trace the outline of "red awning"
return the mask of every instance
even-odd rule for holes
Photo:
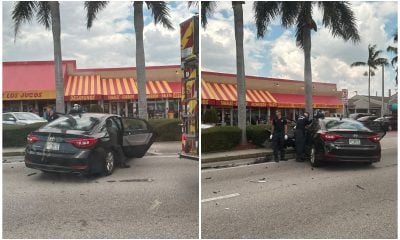
[[[277,107],[286,108],[304,108],[305,106],[305,100],[304,95],[298,94],[291,94],[275,93],[271,93],[276,100],[277,102]],[[313,96],[313,107],[316,108],[333,108],[337,109],[342,107],[342,103],[338,97],[334,96]]]
[[[55,99],[55,80],[54,63],[51,61],[35,61],[33,62],[3,62],[3,71],[2,75],[3,79],[3,100],[14,100]],[[63,62],[62,69],[64,77],[65,75],[67,62]]]
[[[101,99],[101,84],[99,75],[87,75],[85,76],[69,76],[65,84],[65,101],[84,100],[97,100]]]

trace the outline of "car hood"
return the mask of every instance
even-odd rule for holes
[[[27,124],[42,123],[46,123],[47,121],[43,119],[44,120],[19,120],[18,119],[17,124]]]

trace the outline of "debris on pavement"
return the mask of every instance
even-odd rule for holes
[[[214,194],[216,194],[220,192],[221,191],[213,191]]]
[[[119,180],[119,182],[150,182],[154,181],[154,180],[150,178],[147,178],[143,179],[129,179]]]
[[[365,190],[364,188],[358,185],[355,186],[360,189]]]
[[[116,182],[116,180],[110,180],[106,181],[111,183],[113,182]]]
[[[37,174],[36,172],[32,173],[31,173],[26,176],[31,176]]]
[[[265,177],[258,180],[251,180],[248,182],[259,183],[266,183],[266,178]]]
[[[212,177],[207,177],[204,179],[212,179]]]

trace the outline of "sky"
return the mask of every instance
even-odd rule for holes
[[[110,2],[97,16],[91,29],[87,31],[86,24],[85,11],[82,2],[68,2],[60,2],[62,55],[64,60],[77,60],[77,68],[95,68],[128,67],[135,66],[135,40],[133,22],[133,11],[132,2]],[[151,16],[151,12],[144,6],[144,40],[146,64],[150,66],[161,65],[180,65],[180,35],[179,24],[198,12],[197,7],[188,8],[187,2],[169,2],[171,21],[175,30],[168,30],[159,25],[155,25]],[[2,57],[3,61],[53,60],[53,47],[51,31],[47,30],[35,21],[23,24],[14,43],[14,30],[11,15],[14,2],[3,2],[2,6],[3,46],[3,52]]]
[[[317,24],[318,31],[312,33],[312,44],[311,57],[313,81],[336,83],[339,90],[347,87],[350,96],[355,95],[354,91],[358,91],[358,94],[368,94],[368,77],[362,76],[366,69],[361,67],[351,69],[350,64],[356,61],[367,61],[368,55],[368,44],[377,44],[377,49],[384,50],[382,57],[392,59],[393,55],[387,54],[386,49],[388,45],[394,45],[393,36],[398,26],[398,4],[394,2],[351,2],[357,21],[361,42],[356,45],[350,42],[345,42],[341,39],[331,37],[329,30],[323,27],[321,22],[322,14],[316,7],[313,17]],[[246,2],[243,6],[244,16],[244,39],[245,71],[246,75],[281,78],[299,80],[303,80],[304,68],[304,55],[302,50],[296,46],[295,35],[295,29],[285,29],[280,26],[280,21],[274,21],[268,28],[266,36],[262,39],[257,38],[252,2]],[[208,24],[201,32],[202,54],[201,58],[203,70],[232,73],[236,73],[234,27],[233,10],[230,2],[218,2],[215,11],[208,19]],[[392,67],[388,66],[385,70],[385,93],[387,97],[389,87],[394,94],[395,87],[395,74]],[[382,90],[381,68],[375,72],[376,76],[371,79],[371,95],[375,95],[377,90],[380,97]]]
[[[366,61],[368,56],[367,47],[369,43],[376,44],[378,49],[384,50],[383,57],[393,58],[385,51],[388,45],[393,45],[393,33],[397,30],[398,14],[397,2],[351,2],[356,17],[361,40],[357,45],[338,39],[332,38],[328,29],[321,27],[321,13],[315,10],[314,17],[318,26],[318,32],[312,32],[312,71],[313,81],[336,83],[339,89],[347,88],[351,97],[356,90],[360,94],[367,94],[368,79],[362,74],[367,70],[361,67],[351,69],[350,64],[356,61]],[[111,2],[104,10],[100,12],[91,29],[87,31],[83,2],[60,2],[61,18],[61,35],[63,59],[76,59],[78,68],[94,68],[127,67],[135,66],[135,40],[133,26],[133,10],[131,2]],[[244,2],[244,35],[245,71],[247,75],[303,80],[303,52],[296,45],[293,29],[283,29],[277,21],[272,23],[264,39],[257,39],[252,7],[252,2]],[[234,32],[231,2],[218,2],[216,11],[210,18],[206,29],[201,29],[201,60],[202,70],[236,73]],[[52,33],[34,21],[22,25],[15,42],[11,17],[13,2],[2,2],[3,47],[2,60],[7,61],[53,60]],[[169,2],[171,21],[175,27],[173,31],[154,25],[149,11],[145,8],[144,15],[145,24],[144,35],[146,62],[147,66],[162,65],[180,65],[180,43],[179,24],[198,11],[194,8],[188,9],[187,2]],[[385,70],[385,95],[389,88],[395,91],[394,70],[389,65]],[[376,89],[381,95],[381,70],[379,69],[371,82],[371,95],[375,95]]]

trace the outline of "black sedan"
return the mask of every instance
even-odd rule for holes
[[[53,172],[80,173],[86,175],[97,173],[101,173],[105,175],[110,175],[113,171],[118,162],[117,155],[111,148],[110,137],[105,123],[108,119],[112,121],[112,128],[116,128],[118,135],[118,139],[124,153],[128,157],[143,157],[153,142],[155,136],[149,124],[145,120],[134,118],[123,118],[117,115],[94,113],[84,113],[77,115],[67,115],[61,116],[52,122],[29,134],[27,138],[28,143],[25,152],[25,163],[26,167],[42,170],[44,172]]]
[[[315,119],[312,124],[308,127],[307,134],[307,150],[311,165],[317,168],[321,163],[329,161],[346,161],[363,162],[369,164],[380,161],[381,157],[381,151],[380,140],[385,134],[384,130],[379,126],[381,125],[367,127],[361,123],[351,119],[329,118],[322,119]]]

